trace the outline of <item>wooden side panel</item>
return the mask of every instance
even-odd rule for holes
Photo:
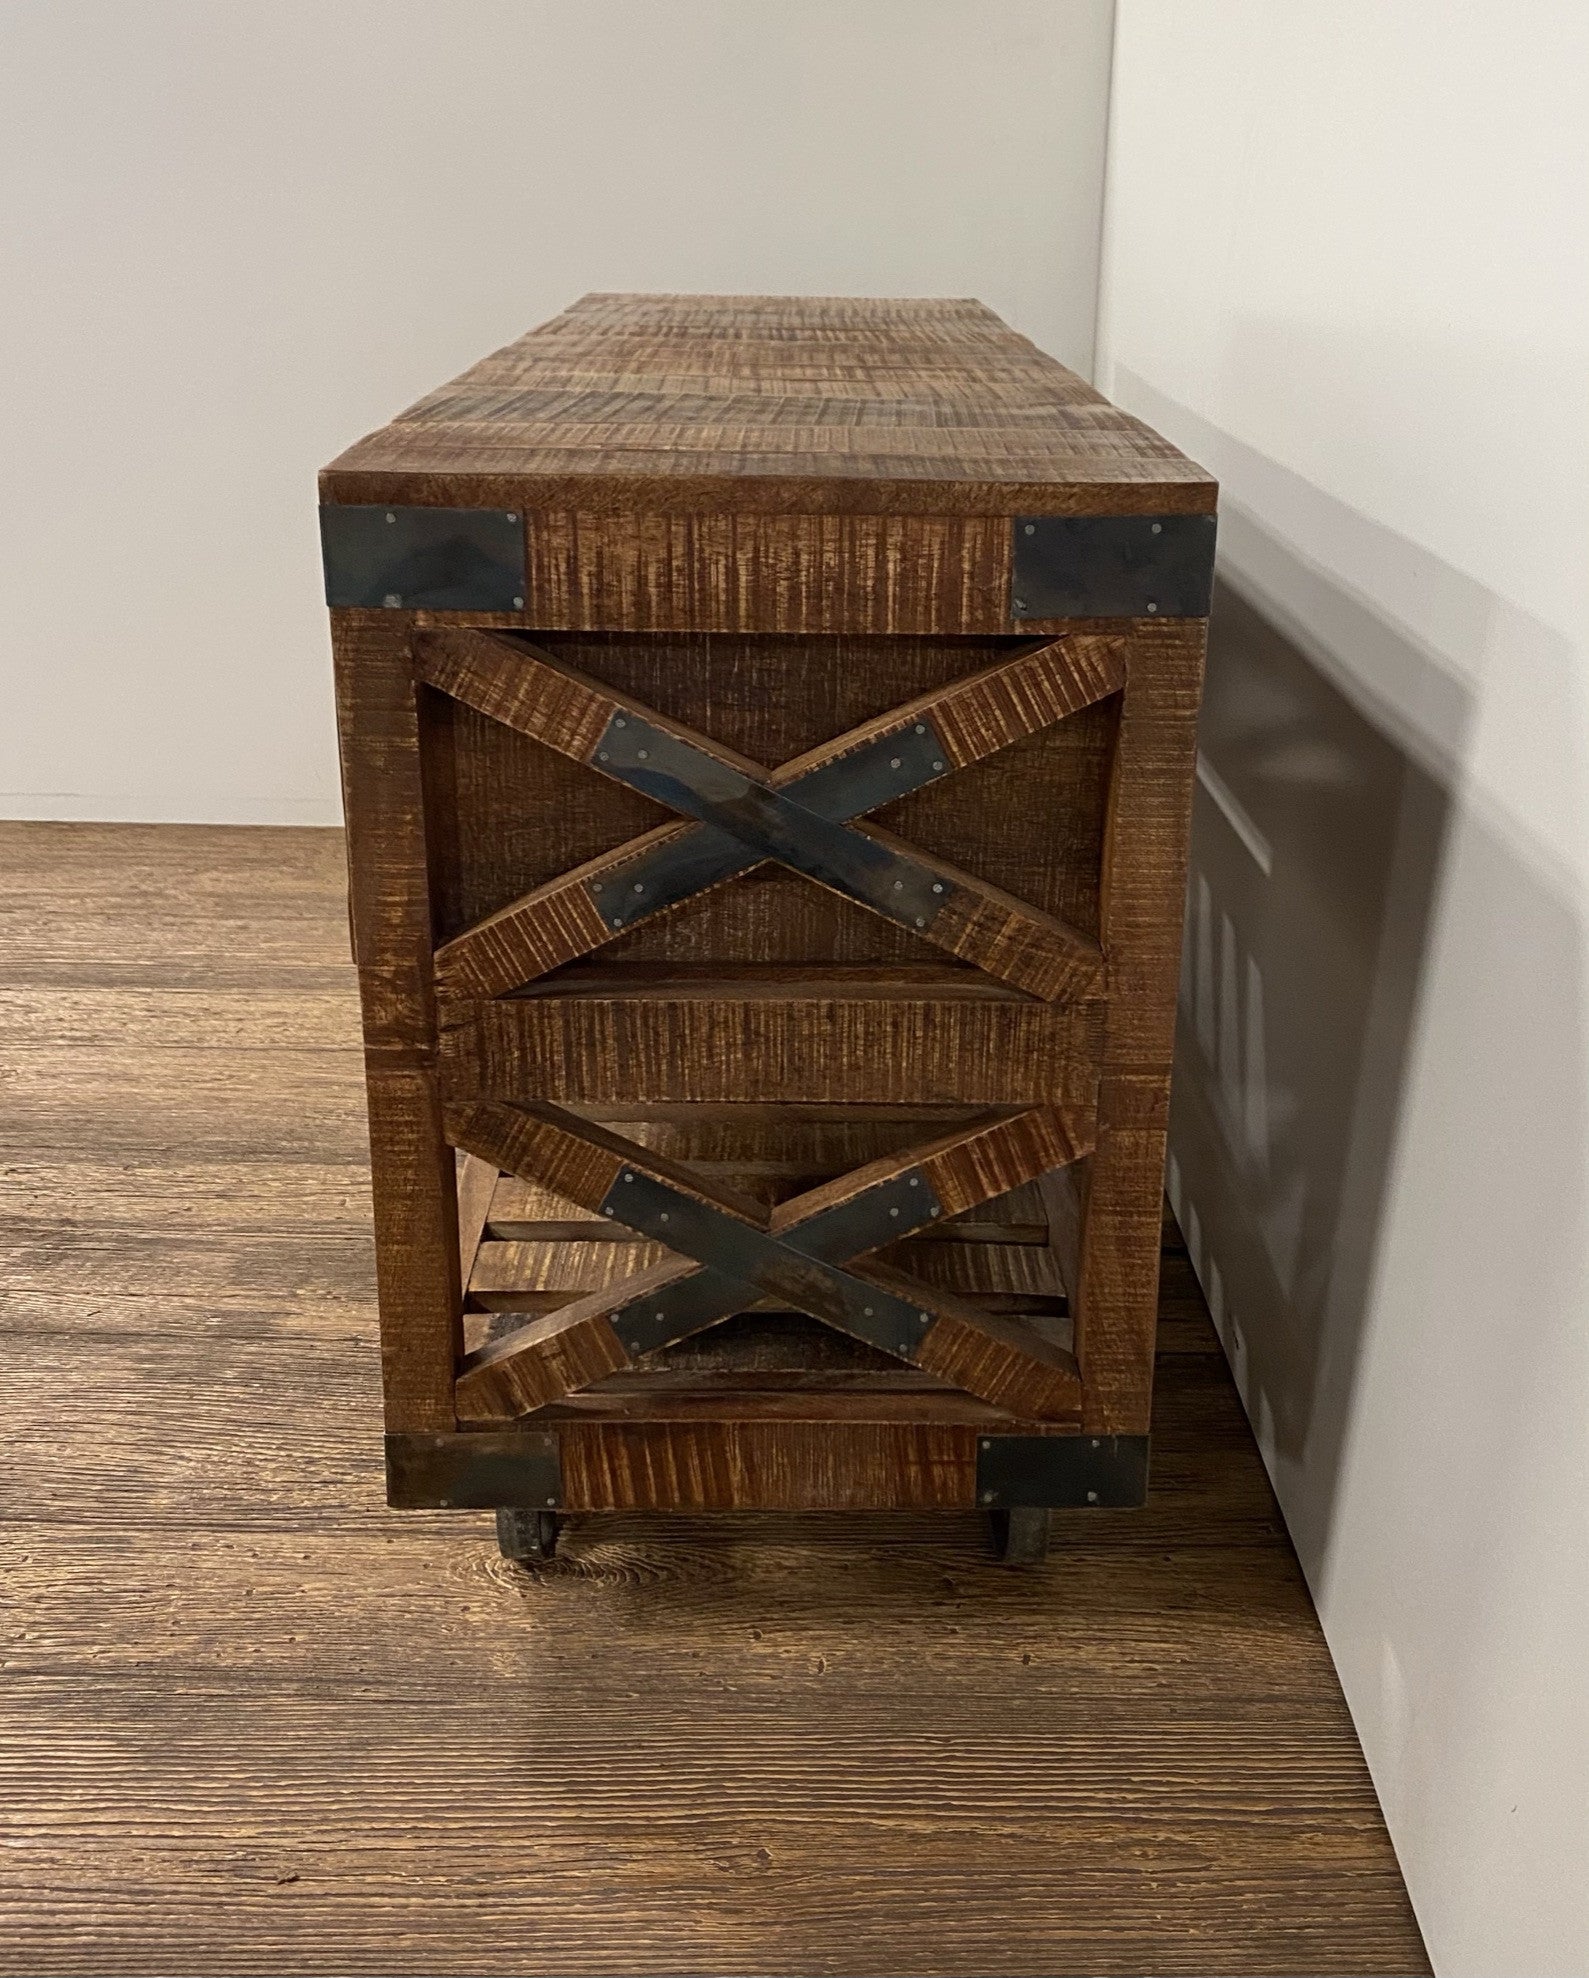
[[[529,519],[528,584],[538,624],[561,630],[730,631],[752,626],[768,632],[1008,632],[1010,527],[1008,516],[611,513],[588,509],[542,508]]]
[[[887,999],[826,993],[777,997],[737,993],[726,983],[720,1000],[696,992],[529,997],[451,1007],[442,1063],[449,1097],[542,1098],[559,1104],[797,1102],[1005,1105],[1038,1102],[1090,1106],[1094,1100],[1103,1006],[1093,1003],[1053,1006],[988,998]]]
[[[1166,1128],[1199,705],[1206,629],[1204,621],[1181,621],[1154,627],[1135,625],[1110,798],[1102,900],[1103,939],[1111,966],[1097,1132],[1080,1220],[1078,1278],[1073,1302],[1075,1347],[1086,1390],[1085,1429],[1113,1433],[1145,1433],[1149,1427]]]
[[[386,1426],[389,1432],[446,1430],[454,1427],[453,1380],[461,1343],[460,1241],[454,1156],[442,1136],[430,954],[432,937],[417,698],[408,652],[409,622],[405,614],[345,611],[332,614],[347,835],[350,900],[363,1008]]]
[[[460,862],[457,888],[441,902],[441,935],[450,939],[583,866],[573,921],[535,966],[558,966],[602,941],[604,963],[842,965],[931,960],[919,936],[771,864],[616,935],[601,923],[583,886],[626,840],[648,832],[688,830],[653,801],[464,706],[456,704]],[[690,636],[676,639],[548,635],[541,643],[617,697],[651,706],[753,760],[770,764],[816,760],[837,735],[889,726],[901,705],[988,668],[1014,644],[917,639]],[[1113,694],[886,807],[877,820],[902,839],[1095,938],[1103,820],[1120,696]],[[512,966],[493,957],[486,973],[455,976],[458,988],[493,995],[505,988]],[[461,947],[442,956],[445,976],[465,959]]]
[[[417,640],[417,663],[424,680],[491,718],[583,764],[599,763],[598,740],[620,713],[668,733],[716,769],[761,785],[766,773],[756,762],[640,701],[618,703],[592,680],[553,654],[482,631],[426,631]],[[949,892],[941,916],[914,922],[923,939],[1044,1000],[1082,993],[1100,978],[1102,957],[1094,940],[974,875],[946,864],[866,822],[854,829],[938,876],[937,893]],[[1020,652],[994,667],[913,704],[924,722],[944,714],[955,741],[944,757],[964,768],[1097,699],[1121,682],[1120,642],[1082,638]],[[449,943],[437,960],[452,988],[496,995],[533,980],[566,959],[581,915],[591,949],[608,941],[607,902],[595,913],[582,895],[612,884],[611,853],[543,886]],[[853,730],[778,773],[776,782],[796,790],[802,776],[843,757],[859,745]],[[897,709],[891,733],[912,725]],[[762,861],[750,851],[743,868],[752,871]]]
[[[962,1425],[780,1422],[580,1423],[561,1428],[563,1503],[570,1510],[618,1509],[695,1511],[808,1509],[969,1508],[975,1503],[976,1429]]]

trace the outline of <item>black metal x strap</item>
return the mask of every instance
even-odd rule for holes
[[[754,777],[632,712],[614,715],[601,737],[594,761],[606,773],[685,815],[701,819],[702,829],[645,854],[590,885],[605,923],[616,929],[770,859],[862,901],[884,916],[919,930],[929,925],[954,891],[952,883],[912,858],[848,826],[847,821],[929,783],[948,771],[943,745],[929,722],[916,722],[813,769],[781,788]]]
[[[897,1240],[941,1216],[941,1205],[923,1174],[914,1169],[773,1235],[635,1168],[624,1168],[601,1205],[601,1213],[702,1263],[705,1269],[660,1288],[612,1313],[612,1325],[629,1353],[638,1356],[744,1309],[759,1297],[774,1296],[888,1352],[907,1358],[938,1315],[838,1267],[844,1261]]]

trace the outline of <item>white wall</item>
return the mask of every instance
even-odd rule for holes
[[[1110,143],[1099,383],[1221,475],[1225,588],[1213,635],[1172,1153],[1180,1205],[1316,1597],[1438,1971],[1496,1978],[1589,1971],[1589,1196],[1589,907],[1589,422],[1586,418],[1589,26],[1578,0],[1338,0],[1121,0]]]
[[[316,469],[359,434],[588,289],[977,295],[1076,367],[1090,366],[1110,37],[1110,0],[269,0],[3,0],[0,15],[0,420],[5,454],[0,514],[0,816],[334,823],[339,815],[314,513]]]

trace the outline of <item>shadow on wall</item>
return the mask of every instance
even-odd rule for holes
[[[1448,834],[1452,798],[1439,779],[1377,727],[1289,635],[1223,581],[1215,598],[1195,809],[1185,958],[1178,1021],[1170,1191],[1262,1446],[1289,1510],[1294,1541],[1314,1584],[1324,1559],[1415,1020],[1429,926]],[[1306,1489],[1285,1490],[1287,1475],[1306,1470]]]
[[[1583,1252],[1581,1173],[1589,1112],[1582,912],[1573,879],[1469,771],[1485,701],[1535,694],[1547,753],[1574,747],[1573,709],[1563,694],[1575,659],[1560,636],[1436,558],[1207,427],[1137,378],[1120,373],[1117,394],[1270,511],[1349,551],[1350,567],[1391,573],[1441,631],[1438,652],[1283,540],[1227,490],[1200,749],[1171,1138],[1170,1190],[1311,1583],[1324,1590],[1370,1314],[1427,1359],[1435,1324],[1442,1361],[1398,1406],[1430,1411],[1407,1451],[1445,1428],[1444,1455],[1530,1429]],[[1424,1311],[1380,1310],[1386,1229],[1392,1218],[1423,1282]],[[1507,1380],[1483,1371],[1505,1354]],[[1490,1488],[1467,1459],[1474,1491]]]

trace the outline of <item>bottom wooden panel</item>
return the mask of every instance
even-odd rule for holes
[[[840,1418],[816,1420],[805,1397],[746,1393],[737,1399],[678,1391],[648,1419],[558,1417],[548,1410],[535,1428],[387,1437],[388,1500],[394,1508],[538,1508],[578,1511],[940,1510],[1020,1506],[1120,1508],[1142,1504],[1147,1490],[1147,1437],[1091,1437],[986,1413],[986,1419],[921,1419],[927,1394],[828,1395]]]
[[[728,1510],[966,1508],[975,1502],[976,1434],[965,1425],[719,1421],[686,1423],[579,1423],[561,1430],[564,1505],[567,1509]]]

